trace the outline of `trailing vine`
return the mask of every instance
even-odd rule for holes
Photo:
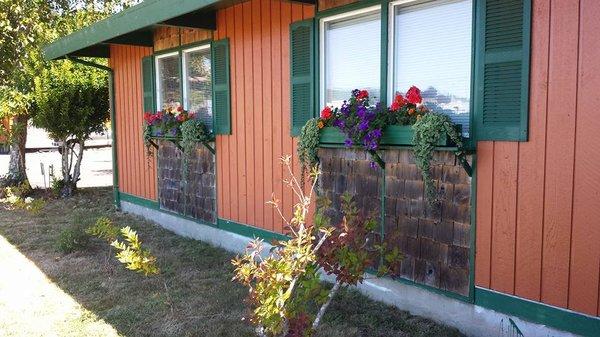
[[[307,123],[302,127],[298,144],[297,152],[301,166],[301,184],[304,188],[304,178],[310,169],[318,164],[319,160],[318,156],[319,138],[319,118],[314,118],[307,121]]]
[[[440,113],[430,112],[419,118],[413,126],[414,134],[413,142],[414,146],[413,150],[415,157],[417,167],[421,170],[425,187],[425,196],[430,203],[438,203],[437,196],[430,170],[434,150],[440,139],[443,135],[447,135],[455,144],[458,150],[454,154],[461,159],[464,155],[462,138],[455,125],[448,116]]]
[[[149,165],[151,162],[150,158],[152,158],[154,153],[153,153],[152,149],[155,145],[152,142],[152,132],[151,128],[147,125],[144,125],[143,130],[143,135],[144,143],[146,150],[146,155],[148,163]]]
[[[182,138],[180,144],[183,149],[183,162],[184,176],[187,176],[188,172],[189,161],[197,144],[200,143],[206,145],[213,140],[213,135],[205,124],[201,120],[193,119],[189,119],[182,123],[180,127]]]

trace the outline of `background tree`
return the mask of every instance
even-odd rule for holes
[[[11,118],[11,128],[7,131],[10,144],[10,162],[8,174],[0,181],[0,185],[17,185],[26,179],[25,147],[27,138],[27,124],[35,105],[33,94],[35,77],[49,64],[43,60],[42,47],[47,43],[140,2],[140,0],[0,0],[0,119]]]
[[[70,196],[75,188],[80,176],[80,170],[85,145],[85,141],[89,139],[92,133],[100,133],[104,131],[104,123],[109,119],[108,85],[106,72],[65,61],[56,61],[43,70],[41,74],[35,81],[34,99],[35,103],[35,113],[33,119],[33,125],[44,129],[54,138],[61,141],[62,169],[62,196]]]
[[[26,180],[25,161],[25,145],[27,137],[27,121],[32,103],[31,96],[34,75],[41,65],[42,59],[39,46],[45,42],[44,22],[48,22],[48,5],[46,1],[38,0],[0,0],[0,118],[11,118],[11,126],[8,135],[10,146],[10,162],[8,174],[3,181],[3,185],[16,185]]]

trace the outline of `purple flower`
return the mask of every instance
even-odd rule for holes
[[[177,128],[172,128],[169,133],[170,133],[170,135],[174,137],[176,136],[178,131]]]
[[[370,167],[374,169],[378,167],[379,166],[375,161],[371,161],[370,163]]]
[[[353,143],[352,139],[348,138],[347,138],[344,143],[346,147],[352,147]]]
[[[380,129],[375,129],[370,132],[373,137],[378,139],[381,138],[382,134],[382,130]]]
[[[362,132],[364,132],[368,130],[369,126],[369,120],[365,119],[363,119],[359,124],[359,125],[358,129]]]
[[[357,116],[362,119],[366,119],[368,115],[368,109],[364,106],[361,105],[357,107]]]
[[[336,119],[333,122],[333,126],[340,128],[338,129],[343,129],[345,125],[344,120]]]
[[[357,97],[360,92],[360,90],[359,89],[355,89],[351,91],[353,92],[351,93],[353,97]]]

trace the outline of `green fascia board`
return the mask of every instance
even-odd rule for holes
[[[475,304],[496,311],[521,318],[527,321],[548,326],[560,330],[565,331],[584,336],[597,336],[600,331],[600,318],[591,316],[533,301],[513,296],[482,288],[475,287]]]
[[[187,0],[146,0],[139,4],[112,16],[73,33],[54,42],[44,47],[44,56],[46,60],[53,60],[78,51],[136,31],[146,29],[186,14],[206,8],[211,8],[218,5],[225,4],[230,4],[234,1],[202,0],[191,1]]]

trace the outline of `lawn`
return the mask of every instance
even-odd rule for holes
[[[204,243],[178,236],[140,218],[114,211],[111,202],[111,190],[107,188],[81,189],[75,198],[67,200],[49,200],[39,216],[23,210],[12,210],[5,204],[0,205],[0,322],[0,336],[253,336],[253,329],[242,319],[246,311],[243,303],[247,290],[231,281],[233,268],[230,263],[233,254]],[[368,299],[351,289],[341,292],[332,305],[317,336],[321,337],[384,336],[462,336],[458,331]],[[107,216],[120,226],[129,226],[138,231],[139,237],[157,258],[162,273],[158,276],[146,277],[124,269],[109,253],[107,243],[92,238],[81,248],[67,255],[57,250],[57,241],[64,228],[89,227],[99,216]]]

